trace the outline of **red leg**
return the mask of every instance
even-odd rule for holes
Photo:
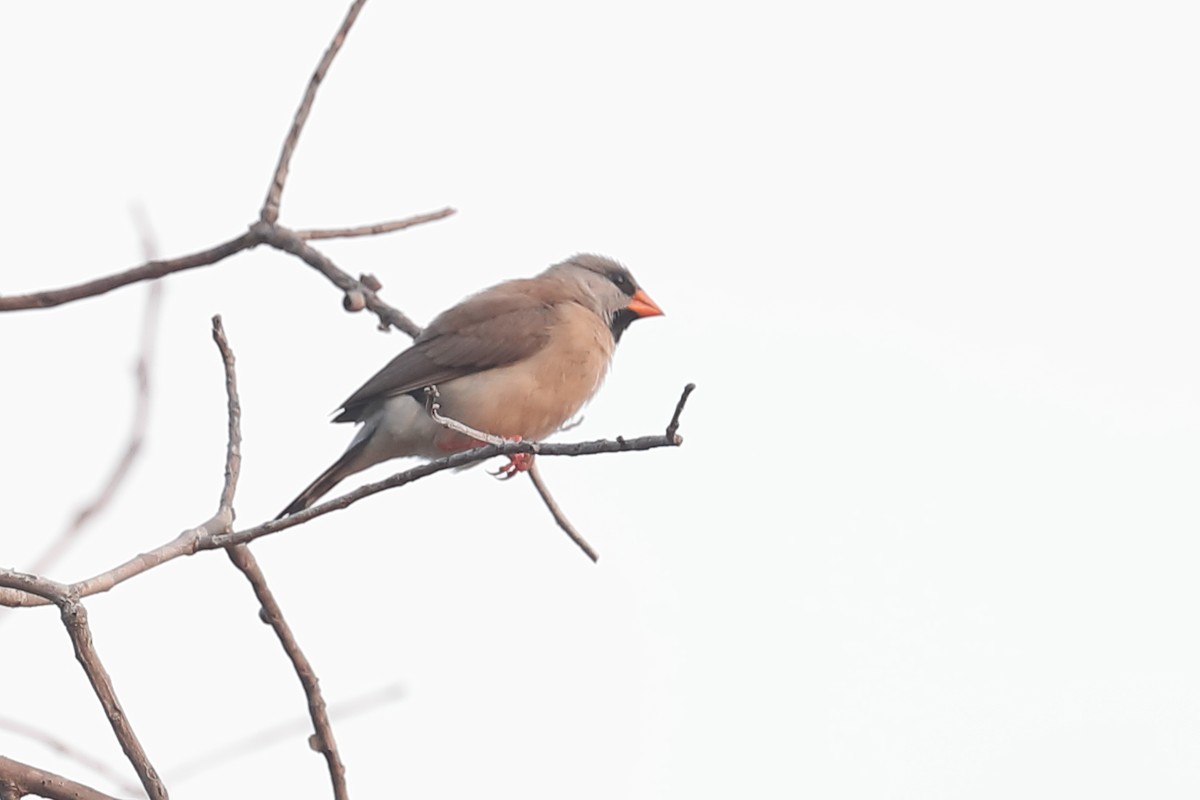
[[[517,453],[509,456],[509,463],[501,467],[496,472],[488,473],[502,480],[507,480],[519,473],[527,471],[532,467],[534,458],[534,453]],[[521,436],[508,438],[508,441],[515,442],[523,441]]]

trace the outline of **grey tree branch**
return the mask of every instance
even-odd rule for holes
[[[536,458],[529,469],[528,474],[540,496],[559,526],[571,539],[594,563],[598,562],[598,555],[568,519],[549,491],[541,476]]]
[[[519,453],[530,453],[541,456],[584,456],[600,454],[650,450],[665,447],[676,447],[682,445],[682,438],[675,434],[671,437],[659,435],[570,443],[510,442],[500,444],[489,444],[421,464],[377,482],[364,485],[332,500],[311,507],[291,516],[271,521],[235,533],[214,535],[207,541],[197,543],[198,550],[249,542],[304,523],[313,518],[345,508],[366,497],[407,484],[439,472],[465,466],[497,456],[507,456]],[[682,404],[677,404],[677,415],[682,412]],[[685,389],[684,402],[690,391]]]
[[[136,396],[132,427],[127,443],[107,479],[96,496],[78,511],[70,523],[30,566],[29,571],[36,574],[45,573],[67,550],[76,541],[90,520],[108,506],[131,469],[142,449],[148,425],[151,394],[150,389],[150,376],[162,298],[162,283],[154,282],[149,287],[143,314],[139,354],[135,368]]]
[[[326,706],[315,670],[299,646],[248,545],[240,544],[227,547],[228,557],[249,581],[261,606],[261,616],[274,630],[299,679],[307,699],[309,712],[314,729],[313,748],[322,754],[326,761],[335,797],[339,800],[348,800],[345,778],[345,770],[333,733]]]
[[[0,586],[35,595],[58,606],[64,626],[72,642],[76,656],[103,708],[116,737],[151,800],[167,800],[167,791],[132,728],[116,694],[111,680],[96,651],[88,622],[86,609],[68,586],[42,577],[0,568]]]
[[[168,796],[166,788],[132,728],[116,694],[112,682],[95,649],[85,607],[75,599],[60,604],[61,615],[75,650],[76,655],[105,711],[106,716],[122,748],[132,765],[149,797],[153,800],[166,800]]]
[[[235,758],[243,758],[282,741],[305,735],[312,727],[311,717],[306,715],[269,726],[249,734],[238,740],[224,742],[218,747],[193,757],[188,761],[164,770],[175,787],[183,781]],[[330,718],[340,722],[355,716],[372,711],[385,704],[395,702],[403,698],[404,692],[400,684],[392,684],[347,700],[331,704],[328,710]]]
[[[311,719],[315,730],[315,747],[326,759],[336,800],[348,800],[345,778],[345,767],[341,760],[315,670],[301,649],[266,581],[265,576],[247,545],[235,544],[227,548],[228,557],[249,581],[261,607],[262,617],[274,630],[286,654],[292,663],[306,696]],[[224,367],[228,409],[227,416],[228,434],[224,484],[220,499],[218,515],[231,521],[235,518],[233,501],[240,472],[241,410],[237,386],[235,358],[226,337],[220,315],[213,317],[213,338],[221,354]]]
[[[455,209],[447,207],[434,212],[414,216],[399,220],[348,228],[322,229],[309,229],[296,231],[296,235],[303,240],[309,240],[358,237],[379,235],[404,229],[417,225],[445,218],[456,213]]]
[[[260,215],[261,222],[271,225],[278,221],[280,203],[291,160],[301,132],[311,110],[319,86],[344,42],[347,35],[363,7],[365,0],[356,0],[351,6],[344,20],[311,77],[308,86],[283,145],[278,163]]]
[[[297,233],[282,226],[259,223],[250,229],[265,243],[296,256],[315,269],[346,293],[354,292],[362,295],[367,308],[379,318],[381,327],[394,327],[412,336],[416,336],[420,331],[420,327],[402,312],[381,300],[371,287],[338,268],[328,257],[311,246]]]
[[[167,543],[96,576],[68,585],[12,570],[0,569],[0,606],[57,605],[79,661],[146,793],[155,800],[167,797],[166,789],[133,731],[95,648],[82,598],[109,589],[167,561],[204,550],[224,548],[252,585],[266,620],[273,626],[304,687],[316,736],[314,746],[326,756],[336,797],[345,798],[344,773],[315,673],[303,655],[247,545],[252,540],[290,528],[384,490],[404,485],[435,473],[499,455],[532,454],[573,456],[677,446],[682,442],[676,431],[691,385],[682,393],[666,435],[565,444],[518,442],[492,444],[415,467],[288,518],[234,532],[233,500],[240,468],[240,420],[234,363],[218,317],[214,319],[214,337],[225,361],[229,411],[229,434],[224,485],[216,514],[200,525],[184,531]],[[298,257],[344,291],[349,311],[364,306],[378,317],[381,328],[394,327],[416,337],[421,329],[403,313],[378,298],[379,283],[368,275],[356,280],[309,244],[307,240],[384,234],[450,216],[452,208],[395,221],[349,228],[293,231],[276,223],[290,164],[319,87],[366,0],[355,0],[312,76],[285,141],[258,220],[243,234],[206,250],[169,260],[151,259],[137,267],[72,286],[0,298],[0,312],[51,307],[111,291],[130,284],[216,263],[263,243]],[[100,792],[7,759],[0,759],[0,800],[38,791],[49,797],[105,798]],[[560,525],[595,560],[595,555],[562,514],[535,471],[530,475]],[[118,465],[117,478],[129,467]]]
[[[232,506],[240,474],[241,454],[241,441],[240,422],[241,412],[236,375],[236,360],[227,340],[220,315],[215,315],[212,319],[212,337],[221,355],[225,378],[227,402],[227,440],[225,470],[225,477],[218,505],[218,516],[229,519],[230,527],[236,515]]]
[[[35,795],[53,800],[116,800],[112,796],[48,771],[24,763],[0,756],[0,800],[17,800],[26,795]]]
[[[682,444],[682,438],[677,436],[677,431],[680,425],[680,416],[689,397],[696,387],[694,383],[688,383],[684,388],[671,419],[666,429],[665,437],[678,444]]]
[[[682,445],[682,438],[675,433],[670,437],[659,435],[568,443],[511,442],[487,445],[417,465],[383,480],[362,486],[346,494],[288,517],[231,533],[215,517],[197,527],[185,530],[174,539],[158,548],[139,555],[110,570],[72,584],[68,587],[80,597],[106,591],[147,570],[179,557],[235,544],[243,544],[301,524],[313,518],[345,508],[366,497],[419,480],[427,476],[498,456],[527,453],[549,457],[558,456],[569,457],[648,450]],[[5,591],[0,588],[0,604],[10,606],[44,605],[46,601],[22,591]],[[672,421],[677,419],[691,390],[685,390]],[[0,581],[0,587],[10,585]],[[6,573],[1,569],[0,578]]]
[[[140,794],[141,787],[129,781],[110,767],[107,763],[98,758],[83,752],[65,741],[35,726],[19,720],[0,717],[0,729],[36,742],[113,783],[123,792],[133,795]]]
[[[366,306],[379,318],[382,327],[394,327],[414,337],[421,329],[410,318],[378,297],[375,286],[356,279],[338,268],[329,258],[306,243],[306,238],[334,238],[332,234],[345,235],[367,235],[370,228],[397,230],[447,216],[453,211],[445,209],[434,213],[361,229],[344,229],[344,233],[333,230],[298,233],[282,226],[257,222],[245,233],[216,247],[186,256],[167,260],[153,260],[125,271],[65,288],[41,291],[23,295],[0,295],[0,312],[51,307],[99,295],[130,284],[155,279],[186,270],[215,264],[237,253],[265,244],[296,256],[320,272],[346,293],[355,292],[364,296]]]
[[[260,242],[250,231],[212,248],[189,255],[167,260],[152,260],[128,270],[64,288],[41,291],[23,295],[0,296],[0,312],[51,307],[102,294],[133,283],[160,278],[173,273],[214,264],[232,255],[255,246]]]

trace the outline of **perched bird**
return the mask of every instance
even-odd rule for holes
[[[399,354],[345,401],[333,421],[363,423],[345,453],[292,501],[278,517],[294,514],[312,505],[343,479],[380,462],[403,456],[434,458],[481,445],[480,441],[436,422],[427,409],[427,387],[436,386],[441,415],[478,431],[512,440],[540,440],[555,432],[593,396],[604,378],[617,341],[634,319],[663,314],[625,267],[603,256],[580,253],[534,277],[504,282],[465,299],[436,317],[403,353]],[[529,468],[529,458],[513,460],[508,472]]]

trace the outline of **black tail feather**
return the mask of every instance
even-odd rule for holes
[[[280,519],[297,513],[310,507],[330,491],[346,477],[361,468],[353,470],[346,470],[347,466],[356,458],[365,445],[365,441],[360,441],[351,446],[346,452],[297,496],[275,519]]]

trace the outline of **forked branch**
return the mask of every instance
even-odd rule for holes
[[[302,685],[315,731],[314,748],[325,756],[336,800],[348,800],[345,778],[345,768],[339,753],[315,670],[299,645],[255,558],[246,544],[235,544],[227,548],[227,556],[249,581],[261,608],[260,616],[274,630]],[[219,315],[213,317],[213,338],[222,356],[227,396],[227,451],[224,483],[217,516],[232,521],[235,517],[233,502],[240,470],[241,425],[241,406],[237,388],[236,363]]]

